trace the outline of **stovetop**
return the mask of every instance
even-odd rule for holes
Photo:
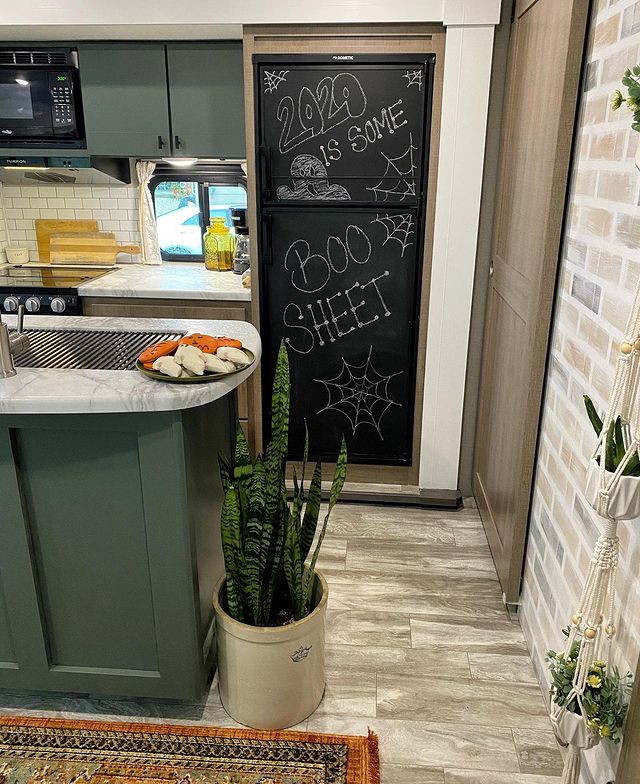
[[[23,268],[7,268],[0,271],[0,289],[13,288],[38,288],[73,289],[82,283],[108,274],[113,270],[77,270],[58,268],[47,269]]]
[[[28,313],[46,315],[82,315],[82,304],[76,288],[82,283],[109,274],[112,270],[98,269],[94,270],[59,268],[54,267],[50,269],[13,267],[0,270],[0,313],[16,313],[22,304]]]

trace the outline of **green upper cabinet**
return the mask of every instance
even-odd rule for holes
[[[245,134],[242,43],[238,41],[217,41],[193,44],[188,42],[167,44],[167,55],[172,135],[175,156],[245,158]]]
[[[93,155],[140,157],[159,157],[170,154],[170,129],[168,109],[165,49],[163,44],[120,43],[83,43],[78,46],[79,65],[88,150]]]
[[[242,43],[238,41],[216,41],[212,42],[148,43],[84,43],[78,45],[80,71],[88,151],[91,155],[102,155],[157,158],[163,156],[245,158],[243,72]]]

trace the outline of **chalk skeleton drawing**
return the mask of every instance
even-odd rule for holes
[[[353,435],[361,425],[370,425],[374,427],[382,440],[381,424],[383,416],[391,406],[402,407],[402,404],[391,399],[388,390],[388,385],[391,379],[402,374],[404,370],[386,375],[380,374],[373,366],[371,361],[372,351],[371,345],[366,360],[361,364],[350,364],[342,357],[342,367],[338,375],[329,379],[315,379],[313,380],[324,385],[329,396],[328,404],[316,414],[328,411],[339,411],[349,420]]]
[[[270,92],[269,93],[276,91],[281,84],[286,81],[286,76],[289,72],[289,70],[269,71],[264,70],[264,93]]]
[[[417,167],[414,162],[414,152],[418,150],[413,144],[411,132],[409,138],[409,144],[406,151],[397,157],[389,157],[384,152],[380,153],[386,161],[386,169],[379,184],[366,188],[373,192],[375,200],[383,202],[392,201],[403,201],[409,197],[414,197],[416,193],[414,180],[410,179],[415,177]]]
[[[328,178],[326,166],[315,156],[310,154],[302,154],[295,157],[291,164],[290,170],[293,181],[293,189],[287,185],[280,185],[275,192],[278,200],[350,200],[351,196],[346,188],[338,184],[331,184]]]
[[[375,219],[371,223],[378,223],[384,227],[386,234],[386,238],[382,244],[384,246],[391,240],[398,242],[401,247],[401,256],[404,257],[405,250],[415,243],[409,239],[415,234],[414,227],[415,223],[413,217],[410,213],[403,213],[401,214],[377,214]]]
[[[407,79],[407,87],[414,85],[418,86],[418,91],[421,91],[423,76],[422,70],[408,70],[402,77]]]

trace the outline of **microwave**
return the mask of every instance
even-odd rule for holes
[[[67,48],[16,49],[0,47],[0,148],[82,148],[86,147],[83,124],[76,50]]]

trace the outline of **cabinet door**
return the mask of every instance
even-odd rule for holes
[[[188,42],[168,44],[167,52],[170,95],[173,154],[178,156],[245,158],[245,138],[242,41],[218,41],[204,44],[196,44]]]
[[[169,153],[170,138],[166,73],[165,47],[161,44],[122,43],[87,43],[79,45],[79,62],[88,150],[93,155],[117,155],[135,157],[158,157]]]

